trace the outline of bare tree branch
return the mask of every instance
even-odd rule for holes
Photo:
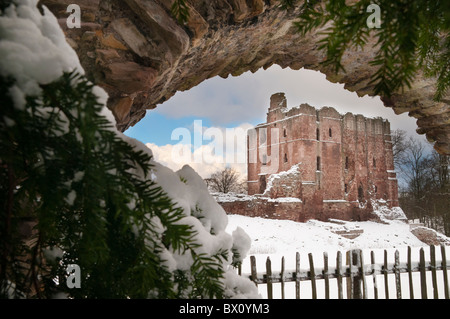
[[[235,192],[237,193],[246,191],[240,181],[240,176],[238,172],[233,168],[228,167],[221,171],[212,174],[210,178],[204,179],[210,189],[215,192],[227,193],[231,192]]]

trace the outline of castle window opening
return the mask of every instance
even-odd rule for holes
[[[284,156],[284,162],[287,163],[288,161],[287,153],[285,153]]]
[[[319,171],[321,170],[321,159],[319,155],[317,158],[317,165],[316,170]]]
[[[346,184],[345,183],[344,188],[345,193],[348,193],[348,184]]]
[[[287,137],[287,133],[286,128],[284,128],[283,135],[285,137]]]
[[[360,202],[364,201],[364,194],[363,187],[361,186],[359,186],[358,191],[358,199]]]
[[[332,130],[333,129],[329,128],[329,137],[332,137]]]
[[[349,164],[349,160],[347,155],[345,158],[345,169],[348,169]]]
[[[320,138],[320,132],[318,128],[316,130],[316,140],[319,140]]]
[[[376,168],[376,161],[374,157],[373,160],[373,167]]]
[[[266,188],[266,176],[264,175],[260,175],[259,180],[260,184],[259,193],[263,194]]]

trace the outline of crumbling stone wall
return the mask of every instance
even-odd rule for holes
[[[306,216],[300,212],[302,212],[302,202],[285,202],[270,200],[270,198],[264,197],[256,197],[258,196],[234,201],[223,201],[218,200],[218,202],[228,214],[234,214],[252,217],[259,217],[272,219],[289,220],[300,222],[304,222],[313,217],[311,216]]]
[[[378,217],[373,213],[371,209],[342,209],[342,205],[338,203],[326,203],[332,207],[318,211],[305,206],[301,200],[296,201],[291,198],[280,198],[274,199],[259,195],[236,197],[231,196],[224,200],[221,196],[215,196],[216,200],[228,214],[233,214],[251,217],[259,217],[273,219],[290,220],[298,222],[305,222],[312,219],[327,221],[331,219],[364,221],[369,220],[374,220],[378,221]]]
[[[301,199],[303,197],[301,192],[302,190],[301,178],[301,174],[299,170],[299,164],[292,166],[290,170],[286,172],[282,172],[281,174],[274,174],[269,177],[263,196],[266,196],[272,198],[278,198],[282,197],[297,198]]]
[[[367,220],[372,209],[371,200],[386,200],[388,207],[398,207],[398,187],[393,162],[393,156],[389,122],[381,118],[367,118],[362,115],[349,113],[342,115],[330,107],[324,107],[318,110],[306,104],[288,110],[284,92],[272,95],[267,115],[267,122],[256,126],[256,134],[249,134],[249,140],[253,138],[254,142],[248,144],[249,159],[248,164],[248,191],[250,195],[259,194],[273,198],[295,197],[302,201],[301,209],[297,209],[297,219],[302,219],[306,216],[318,219],[336,218],[340,219]]]

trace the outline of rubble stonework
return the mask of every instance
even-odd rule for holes
[[[318,110],[306,103],[288,110],[284,92],[272,95],[266,123],[257,125],[254,131],[249,131],[248,155],[248,194],[258,196],[230,204],[221,203],[227,212],[253,216],[272,216],[279,218],[301,221],[312,219],[326,220],[332,218],[347,220],[366,220],[374,217],[372,202],[383,201],[388,208],[398,207],[398,188],[396,174],[394,170],[390,123],[383,118],[368,118],[350,113],[341,116],[334,108],[324,107]],[[294,198],[298,201],[282,201],[283,198]],[[283,214],[278,213],[285,210]]]
[[[371,220],[379,221],[381,219],[369,209],[353,210],[343,210],[337,209],[331,214],[332,210],[317,211],[309,210],[305,210],[303,203],[300,199],[291,197],[281,198],[271,198],[260,195],[244,196],[240,197],[239,195],[225,196],[222,194],[212,194],[216,200],[228,214],[241,215],[251,217],[259,217],[271,219],[290,220],[298,222],[305,222],[312,219],[326,221],[330,219],[362,221]]]

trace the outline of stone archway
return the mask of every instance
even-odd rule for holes
[[[187,90],[207,79],[218,75],[222,77],[236,76],[248,71],[255,71],[275,64],[297,70],[301,68],[317,70],[326,74],[329,81],[344,83],[345,88],[360,95],[373,95],[373,88],[369,83],[369,78],[373,71],[368,63],[372,56],[370,45],[363,51],[347,52],[342,60],[347,72],[336,74],[318,64],[325,57],[317,48],[318,33],[302,36],[294,31],[292,24],[298,14],[294,10],[289,12],[278,9],[276,0],[189,0],[190,19],[185,26],[180,25],[170,15],[171,0],[77,0],[81,8],[81,29],[68,29],[66,25],[67,7],[73,0],[40,0],[57,16],[70,44],[74,47],[89,78],[104,88],[110,96],[108,105],[116,117],[118,130],[124,131],[144,117],[146,111],[167,100],[177,92]],[[443,154],[450,154],[450,96],[448,95],[439,103],[432,100],[436,81],[419,76],[410,89],[393,95],[390,99],[382,98],[385,106],[393,108],[396,114],[407,112],[417,119],[418,133],[425,134],[430,141],[435,141],[435,149]]]

